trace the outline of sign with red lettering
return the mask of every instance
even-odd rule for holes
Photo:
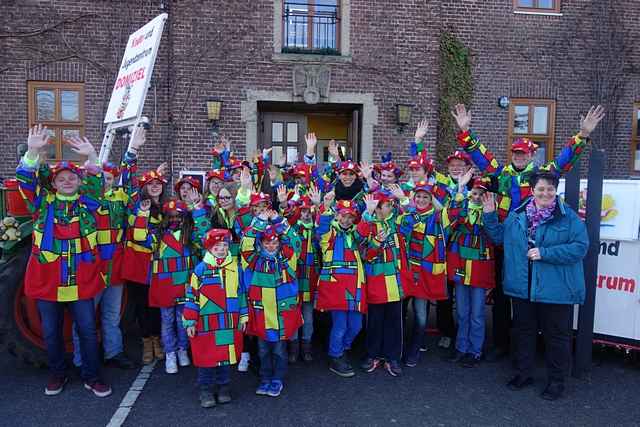
[[[128,40],[127,45],[111,96],[104,123],[112,123],[136,117],[141,114],[153,69],[165,22],[168,14],[161,14],[132,34]]]

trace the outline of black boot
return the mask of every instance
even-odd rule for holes
[[[346,360],[343,356],[336,358],[331,358],[329,370],[341,377],[354,377],[355,373],[352,367]]]
[[[308,363],[313,361],[312,350],[312,345],[310,341],[305,341],[303,340],[301,345],[302,349],[302,358],[304,362]]]
[[[201,386],[200,389],[199,398],[201,407],[206,408],[211,408],[216,406],[216,401],[214,395],[210,386]]]
[[[225,404],[231,402],[232,400],[229,384],[225,384],[219,386],[217,394],[217,402],[220,404]]]
[[[294,340],[296,341],[289,341],[288,344],[288,360],[289,364],[293,364],[297,362],[299,356],[300,348],[300,344],[298,340]]]

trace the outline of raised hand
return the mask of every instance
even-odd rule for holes
[[[483,212],[486,213],[490,213],[495,211],[496,210],[495,201],[495,194],[491,192],[487,191],[482,194],[482,198]]]
[[[197,189],[193,188],[188,189],[187,198],[187,202],[193,205],[197,205],[198,204],[202,201],[202,198],[200,194]]]
[[[335,192],[333,191],[329,191],[331,192],[326,193],[323,199],[323,203],[325,208],[327,209],[332,206],[331,205],[333,202],[335,198]]]
[[[402,199],[406,196],[400,185],[396,184],[392,184],[388,186],[388,188],[395,198],[399,199],[398,200]]]
[[[360,169],[362,174],[365,179],[367,179],[371,178],[372,174],[372,169],[371,164],[365,161],[361,161],[360,164]]]
[[[305,135],[306,149],[306,154],[311,157],[311,156],[315,155],[315,151],[317,143],[317,139],[315,133],[309,133]]]
[[[77,154],[87,156],[90,162],[94,162],[97,158],[95,149],[93,145],[89,141],[86,137],[73,136],[66,140],[67,144],[69,144],[72,151]]]
[[[137,151],[139,148],[143,146],[146,140],[146,130],[144,127],[140,126],[138,127],[137,127],[133,133],[133,138],[130,140],[129,147],[132,148]]]
[[[139,207],[140,211],[146,212],[150,210],[151,204],[151,199],[144,199],[140,201],[140,205]]]
[[[285,205],[287,204],[288,200],[287,188],[283,185],[280,185],[277,189],[277,197],[280,204]]]
[[[225,145],[224,146],[225,150],[230,152],[231,145],[231,141],[223,135],[220,136],[220,142]]]
[[[469,183],[473,176],[474,170],[475,169],[471,168],[468,171],[458,177],[458,185],[461,190]]]
[[[248,190],[252,190],[252,183],[251,174],[249,169],[247,166],[243,166],[242,171],[241,169],[240,182],[241,188]]]
[[[461,131],[465,132],[469,130],[471,121],[471,112],[467,110],[464,104],[457,104],[452,114],[455,119],[458,126]]]
[[[600,105],[596,106],[598,107],[591,106],[586,116],[581,116],[579,136],[584,138],[588,138],[593,131],[604,117],[605,115],[604,108]]]
[[[375,199],[373,195],[371,194],[366,194],[364,197],[365,205],[366,203],[366,208],[370,215],[374,213],[379,201]]]
[[[156,171],[159,175],[164,176],[167,174],[169,167],[168,163],[166,162],[162,162],[156,169]]]
[[[218,141],[214,143],[213,149],[215,153],[220,154],[224,152],[227,147],[228,141],[224,136],[220,136],[220,138],[218,138]]]
[[[279,216],[278,212],[272,209],[267,209],[265,212],[267,219],[272,220],[278,217]]]
[[[49,142],[50,138],[50,134],[46,126],[40,124],[29,129],[29,133],[27,143],[29,151],[35,152],[37,155],[38,150],[46,146]]]
[[[313,184],[311,184],[309,188],[307,193],[311,200],[314,205],[319,206],[321,203],[321,196],[320,192],[317,187]]]
[[[424,119],[419,122],[415,132],[415,139],[416,141],[420,140],[424,138],[427,132],[428,128],[429,125],[427,120],[425,119]]]
[[[329,143],[328,147],[328,151],[330,155],[333,159],[337,161],[340,160],[340,155],[338,146],[335,140],[333,138]]]

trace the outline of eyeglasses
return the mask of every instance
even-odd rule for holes
[[[217,196],[218,200],[230,200],[233,198],[230,196]]]

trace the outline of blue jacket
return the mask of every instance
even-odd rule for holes
[[[510,296],[535,302],[559,304],[583,304],[585,296],[585,288],[583,268],[583,259],[587,252],[589,245],[586,227],[575,212],[558,199],[555,211],[551,218],[537,227],[535,234],[535,247],[539,248],[541,259],[532,262],[531,291],[529,296],[528,272],[529,262],[527,256],[528,249],[527,232],[528,222],[525,208],[528,200],[509,214],[503,224],[499,224],[497,212],[483,214],[485,230],[496,245],[504,244],[503,292]]]

